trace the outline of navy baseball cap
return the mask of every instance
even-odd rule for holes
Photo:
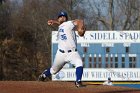
[[[66,12],[62,11],[58,14],[58,18],[62,16],[65,16],[66,18],[66,20],[68,20],[68,16]]]

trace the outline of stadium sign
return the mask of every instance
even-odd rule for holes
[[[108,77],[112,77],[110,78],[114,81],[140,81],[140,69],[133,68],[129,69],[131,68],[127,69],[123,68],[115,69],[116,68],[111,69],[99,68],[101,69],[96,68],[92,69],[94,68],[84,68],[84,70],[82,78],[83,81],[103,81],[107,80]],[[74,68],[71,68],[67,69],[63,69],[58,73],[57,74],[52,76],[52,80],[57,81],[75,81],[76,76],[75,75],[75,70]]]
[[[87,60],[83,62],[89,65],[89,61],[90,57],[94,57],[104,59],[100,62],[102,62],[102,67],[99,68],[93,67],[94,60],[92,60],[92,67],[87,68],[89,67],[84,68],[84,70],[82,80],[87,81],[102,81],[107,80],[108,77],[112,77],[110,78],[114,81],[140,81],[140,62],[139,64],[140,58],[140,53],[138,48],[140,47],[140,31],[86,31],[84,37],[80,37],[76,32],[77,41],[79,50],[77,51],[82,51],[81,53],[81,57],[85,58]],[[73,68],[68,64],[66,64],[64,68],[57,73],[57,74],[52,76],[52,80],[65,81],[74,81],[75,79],[75,68]],[[54,56],[57,50],[57,45],[58,41],[57,36],[58,31],[52,31],[52,63],[53,65]],[[88,47],[88,49],[90,50],[89,48],[93,48],[91,47],[94,45],[94,49],[89,52],[91,53],[89,54],[83,52],[84,48],[82,47]],[[105,64],[107,63],[110,67],[111,60],[109,60],[111,57],[112,59],[112,63],[114,66],[114,69],[113,67],[107,68]],[[96,50],[98,50],[99,48],[103,48],[98,52],[94,50],[95,49],[95,45],[102,45],[98,48]],[[110,52],[108,53],[106,53],[106,47],[111,47]],[[115,62],[115,58],[118,58],[117,62]],[[116,67],[115,66],[117,63],[118,68]],[[99,63],[97,60],[96,64]],[[126,50],[130,50],[126,52]],[[106,63],[107,58],[108,60]]]
[[[133,42],[138,43],[140,43],[140,31],[86,31],[85,35],[83,36],[85,37],[81,37],[77,35],[79,34],[75,35],[77,36],[77,43],[135,43]],[[53,31],[52,34],[52,41],[53,43],[57,43],[57,31]]]

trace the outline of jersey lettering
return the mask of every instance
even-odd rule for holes
[[[62,40],[67,40],[67,37],[65,33],[64,34],[64,29],[59,29],[59,33],[61,33],[59,38]]]
[[[64,34],[64,29],[59,29],[59,32],[63,32]]]

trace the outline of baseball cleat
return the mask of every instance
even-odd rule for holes
[[[78,88],[81,87],[85,87],[85,84],[84,86],[80,80],[79,82],[75,82],[75,86]]]
[[[45,78],[43,74],[42,74],[38,77],[38,81],[45,81],[46,78]]]

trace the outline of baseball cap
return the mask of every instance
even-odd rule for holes
[[[58,18],[62,16],[65,16],[66,18],[66,20],[68,20],[68,16],[66,12],[63,11],[59,12],[58,17]]]

